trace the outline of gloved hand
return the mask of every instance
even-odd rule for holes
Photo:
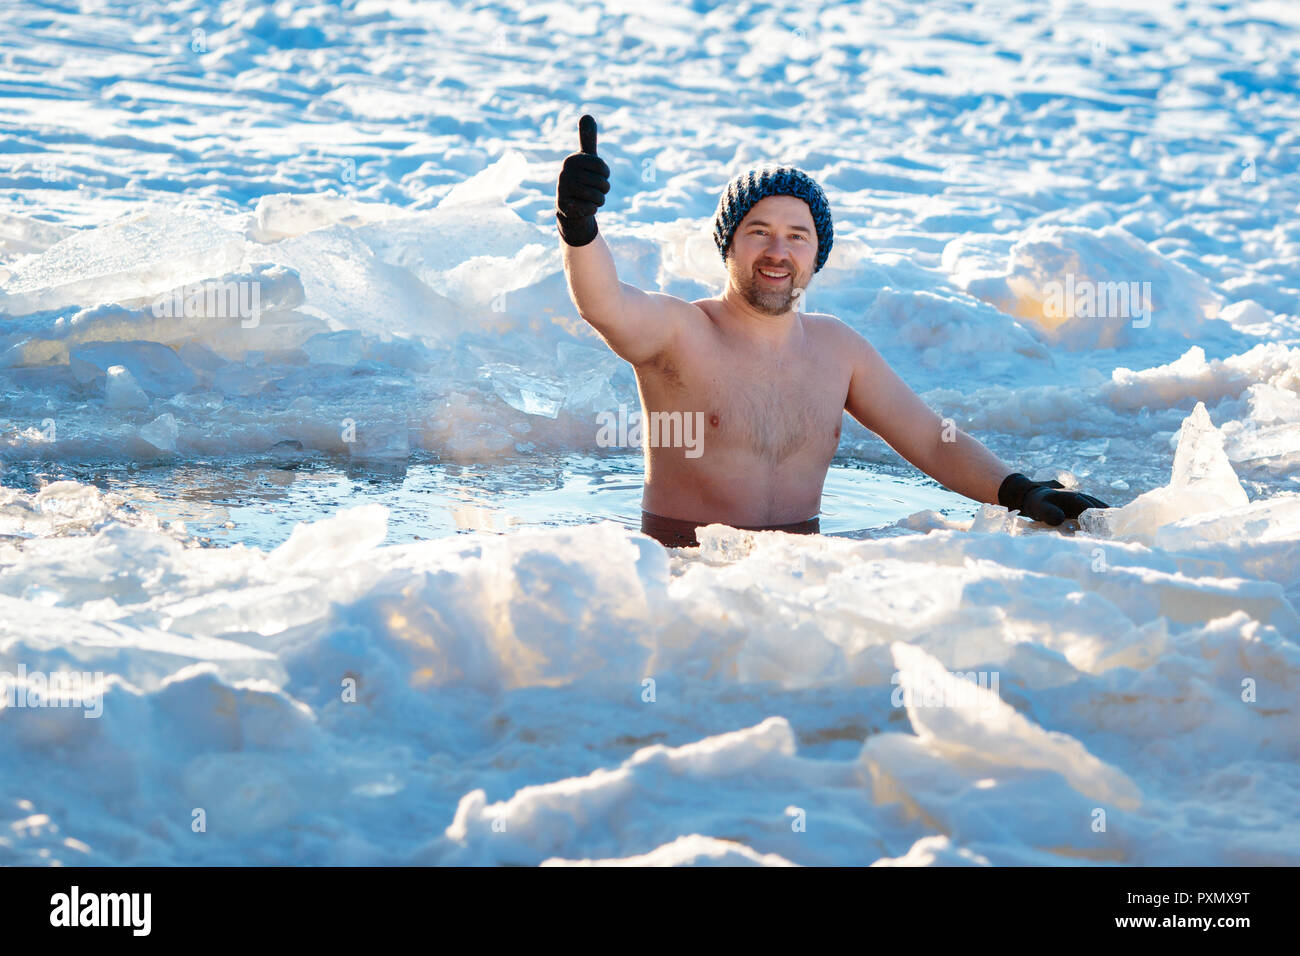
[[[1064,486],[1059,481],[1037,482],[1019,473],[1014,473],[1006,477],[998,490],[998,501],[1002,506],[1031,518],[1054,526],[1059,525],[1067,518],[1075,519],[1084,510],[1091,508],[1109,508],[1110,506],[1096,498],[1085,494],[1064,490]]]
[[[562,239],[570,246],[585,246],[597,236],[596,211],[604,202],[605,195],[610,189],[610,168],[596,155],[597,127],[595,119],[589,115],[583,115],[579,121],[580,151],[566,156],[557,183],[557,222]]]

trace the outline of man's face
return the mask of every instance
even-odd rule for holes
[[[768,315],[778,316],[790,312],[797,290],[806,289],[812,277],[817,253],[817,237],[811,213],[806,203],[798,198],[782,195],[766,197],[753,206],[738,226],[731,243],[726,263],[730,281],[753,308]]]

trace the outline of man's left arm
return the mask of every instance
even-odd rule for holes
[[[1065,490],[1059,482],[1038,483],[1014,471],[981,443],[957,428],[954,422],[940,419],[890,367],[870,343],[848,328],[844,329],[853,341],[853,369],[845,407],[853,417],[884,440],[906,460],[950,490],[982,503],[998,504],[1054,526],[1090,507],[1103,508],[1110,507],[1094,497]]]

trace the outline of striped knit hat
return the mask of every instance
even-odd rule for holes
[[[754,205],[764,198],[775,195],[788,195],[803,200],[808,206],[812,215],[818,241],[817,256],[814,272],[819,271],[826,261],[833,243],[832,219],[828,202],[820,186],[810,177],[799,169],[788,166],[767,166],[739,175],[728,184],[721,198],[715,215],[714,226],[715,242],[725,262],[727,252],[739,224]]]

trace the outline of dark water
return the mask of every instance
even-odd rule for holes
[[[348,507],[377,502],[389,508],[389,544],[480,530],[503,532],[517,526],[561,526],[611,520],[639,530],[643,464],[640,455],[596,458],[580,454],[472,465],[431,461],[404,461],[390,468],[362,466],[326,459],[193,462],[152,467],[121,464],[85,465],[37,463],[6,466],[4,484],[32,492],[52,480],[73,479],[124,495],[133,506],[167,521],[183,521],[188,532],[217,546],[240,543],[268,550],[286,541],[296,523],[318,521]],[[920,473],[894,475],[879,467],[846,463],[833,465],[825,483],[821,524],[824,534],[849,534],[881,528],[915,512],[930,509],[952,518],[969,518],[979,505],[947,490]]]

